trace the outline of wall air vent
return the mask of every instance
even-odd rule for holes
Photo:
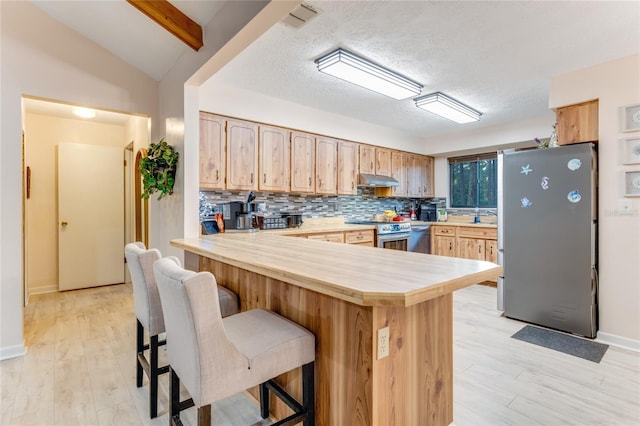
[[[317,16],[319,12],[317,9],[306,3],[302,3],[295,9],[288,14],[282,21],[286,25],[297,29],[301,27],[311,20]]]

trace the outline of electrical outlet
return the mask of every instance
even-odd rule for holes
[[[377,335],[377,359],[381,359],[389,355],[389,327],[385,327],[378,330]]]

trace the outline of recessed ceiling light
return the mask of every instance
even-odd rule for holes
[[[96,116],[96,112],[93,110],[88,108],[80,107],[75,107],[77,108],[73,108],[73,114],[81,118],[93,118]]]

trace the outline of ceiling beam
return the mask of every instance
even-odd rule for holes
[[[203,45],[203,32],[201,26],[186,15],[166,0],[128,0],[126,1],[139,10],[197,52]]]

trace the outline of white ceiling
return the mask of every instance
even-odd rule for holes
[[[80,105],[75,105],[46,100],[24,97],[23,102],[25,110],[30,113],[68,119],[81,120],[85,120],[98,123],[124,126],[129,123],[132,117],[142,117],[129,114],[99,109],[92,109],[96,113],[95,117],[89,119],[85,118],[79,118],[73,114],[73,110]]]
[[[502,124],[548,114],[549,81],[553,76],[640,52],[640,1],[580,1],[509,2],[503,1],[332,1],[308,0],[321,13],[299,30],[280,24],[273,27],[214,77],[219,82],[426,137]],[[37,6],[56,19],[84,35],[155,79],[160,80],[188,47],[123,0],[111,1],[33,1]],[[342,47],[407,76],[424,85],[423,94],[441,91],[484,113],[481,122],[459,125],[416,108],[411,99],[397,101],[350,84],[316,71],[314,60],[337,47]],[[224,1],[171,1],[180,9],[204,27],[224,5]]]
[[[68,1],[46,0],[30,0],[38,7],[53,18],[78,32],[158,81],[162,79],[183,53],[190,48],[156,23],[124,0],[109,0],[105,1],[93,0]],[[202,27],[206,26],[228,1],[195,1],[173,0],[170,2]]]

